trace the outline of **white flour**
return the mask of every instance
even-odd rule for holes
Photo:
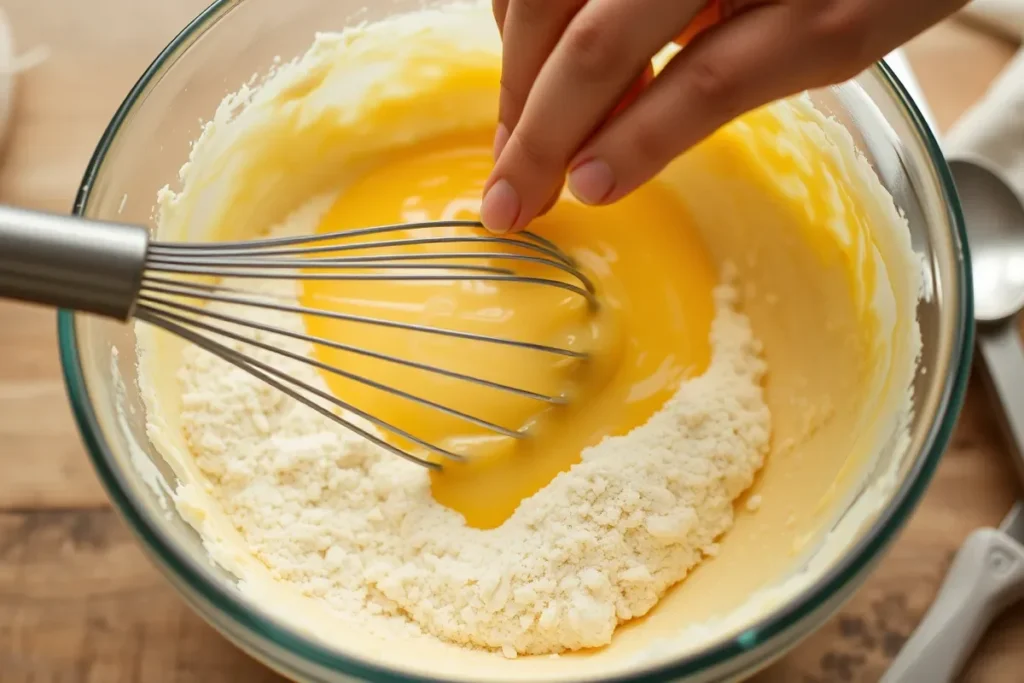
[[[713,359],[705,375],[686,383],[658,414],[626,436],[608,439],[584,452],[583,461],[523,503],[501,528],[485,531],[467,527],[461,516],[433,501],[426,471],[372,445],[247,374],[192,346],[186,349],[180,374],[184,430],[197,463],[213,485],[212,493],[255,554],[278,579],[331,606],[341,618],[372,632],[397,635],[419,630],[457,644],[501,650],[507,655],[553,653],[608,644],[617,625],[646,613],[705,556],[716,553],[716,540],[732,525],[734,500],[750,485],[769,448],[770,418],[760,384],[766,369],[746,318],[734,309],[735,293],[726,285],[715,292],[717,313],[711,332]],[[248,346],[246,352],[326,391],[326,384],[316,369]],[[298,315],[246,310],[247,317],[296,331],[304,327]],[[305,343],[253,332],[256,338],[306,356],[311,352]],[[286,232],[310,232],[316,224],[309,210],[295,215]],[[292,283],[272,284],[275,294],[295,295]]]

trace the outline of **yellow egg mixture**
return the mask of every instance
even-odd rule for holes
[[[445,464],[432,474],[352,434],[233,367],[147,328],[139,328],[140,372],[152,440],[176,473],[176,509],[202,536],[206,549],[256,605],[333,648],[412,673],[476,681],[483,666],[494,680],[603,676],[674,658],[735,631],[815,578],[798,571],[851,500],[865,472],[906,414],[920,336],[916,321],[917,272],[905,223],[846,133],[802,96],[743,116],[673,163],[658,179],[612,207],[584,207],[567,194],[529,229],[558,245],[593,282],[599,306],[568,289],[494,280],[315,280],[227,283],[329,313],[425,325],[584,351],[587,360],[321,316],[246,310],[250,320],[568,400],[559,406],[324,345],[257,334],[288,352],[351,373],[345,376],[239,344],[231,345],[429,443],[469,456],[467,463],[450,463],[383,429],[382,438]],[[166,240],[322,233],[401,222],[476,219],[488,171],[500,71],[500,41],[484,2],[400,16],[318,38],[307,55],[225,101],[192,150],[178,190],[162,192],[159,234]],[[502,268],[508,255],[536,254],[504,241],[466,243],[422,241],[483,234],[466,227],[435,227],[346,238],[346,244],[385,239],[400,244],[349,249],[338,256],[400,256],[417,265],[453,263],[439,252],[493,254],[459,262]],[[353,374],[526,434],[519,440],[355,380]],[[570,273],[518,259],[514,272],[579,285]],[[407,275],[463,273],[420,268]]]
[[[664,189],[652,184],[614,206],[594,210],[566,197],[530,229],[559,246],[589,275],[601,300],[595,312],[579,294],[552,287],[494,281],[311,281],[304,284],[301,303],[316,309],[572,349],[590,354],[585,362],[554,354],[313,316],[304,321],[312,335],[550,396],[568,396],[569,404],[560,406],[329,347],[317,347],[317,357],[328,365],[352,369],[388,387],[437,401],[448,407],[529,435],[520,440],[337,374],[326,375],[333,392],[359,408],[428,441],[468,454],[467,463],[449,463],[432,477],[434,498],[464,515],[471,526],[494,529],[527,497],[578,461],[583,450],[607,436],[624,434],[653,416],[686,378],[703,373],[710,356],[708,336],[713,315],[712,290],[717,283],[714,265],[679,201]],[[321,233],[406,222],[479,219],[480,195],[492,163],[486,130],[411,148],[346,188],[317,228]],[[345,252],[365,256],[388,256],[445,252],[531,254],[510,244],[415,244]],[[479,235],[478,229],[456,227],[386,233],[388,241]],[[549,266],[513,263],[515,274],[573,282],[574,278]],[[471,262],[496,267],[509,264],[498,257]],[[403,448],[415,445],[390,435]],[[381,240],[381,234],[359,238]]]

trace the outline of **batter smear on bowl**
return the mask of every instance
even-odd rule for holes
[[[474,457],[434,474],[362,439],[248,374],[206,353],[139,327],[140,371],[151,436],[182,483],[174,495],[179,511],[199,532],[212,559],[239,578],[239,589],[268,609],[298,614],[293,598],[344,629],[317,628],[317,636],[342,644],[355,631],[384,639],[409,638],[517,655],[547,655],[607,646],[621,624],[643,617],[706,560],[719,554],[730,529],[746,540],[724,566],[748,565],[758,556],[774,577],[792,560],[790,549],[763,551],[752,510],[776,531],[819,513],[851,464],[849,450],[871,452],[875,417],[904,407],[914,353],[913,287],[893,286],[868,226],[898,219],[890,198],[875,194],[859,159],[824,134],[826,120],[800,99],[752,113],[686,155],[661,177],[612,207],[588,208],[566,195],[530,229],[558,244],[595,283],[601,306],[597,314],[558,288],[501,289],[457,283],[267,281],[258,291],[287,304],[450,327],[585,348],[592,358],[576,364],[448,339],[421,340],[404,331],[377,330],[278,310],[232,311],[230,302],[209,303],[211,309],[298,333],[320,336],[548,393],[570,390],[572,403],[554,410],[410,370],[250,329],[254,339],[473,411],[486,419],[530,432],[528,440],[505,439],[291,359],[235,341],[234,348],[372,413]],[[500,70],[500,41],[487,5],[477,3],[405,15],[318,38],[307,54],[226,100],[194,146],[179,189],[161,192],[159,233],[165,239],[228,239],[305,234],[410,221],[476,218],[490,163]],[[752,504],[740,504],[769,458],[781,463]],[[893,232],[891,253],[911,254],[905,234]],[[415,237],[457,236],[462,228],[439,228]],[[868,186],[864,205],[843,188]],[[742,577],[737,600],[760,585]],[[807,457],[799,447],[813,437],[822,441]],[[252,291],[253,282],[225,280],[223,285]],[[803,297],[799,310],[785,307],[786,297]],[[791,331],[814,324],[806,339]]]

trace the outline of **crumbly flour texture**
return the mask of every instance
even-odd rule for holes
[[[187,347],[179,374],[185,436],[214,496],[257,557],[275,578],[330,606],[340,619],[385,636],[422,632],[459,645],[499,650],[507,655],[554,653],[609,644],[617,624],[644,615],[704,557],[716,553],[716,540],[732,525],[734,500],[750,485],[769,448],[770,416],[760,385],[766,368],[746,317],[737,311],[735,290],[725,284],[715,291],[717,314],[711,329],[712,362],[704,375],[686,382],[660,412],[628,435],[608,439],[584,452],[580,463],[525,501],[500,528],[484,531],[468,527],[461,516],[433,501],[426,471],[371,444],[237,368],[195,347]],[[326,384],[316,369],[239,342],[233,346],[326,391]],[[263,310],[255,316],[262,322],[300,332],[304,324],[298,315]],[[251,337],[308,357],[312,350],[304,342],[247,330]],[[289,232],[313,230],[310,211],[298,212],[283,229]],[[267,284],[267,294],[295,296],[294,283]]]

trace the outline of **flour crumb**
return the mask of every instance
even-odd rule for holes
[[[749,497],[746,503],[746,509],[751,512],[755,512],[760,509],[763,501],[761,494],[756,494]]]
[[[733,524],[734,502],[751,484],[769,448],[770,417],[761,386],[766,369],[747,319],[735,309],[738,293],[727,284],[715,290],[716,315],[711,328],[712,361],[703,375],[685,382],[657,414],[627,435],[609,438],[583,452],[581,462],[527,499],[500,528],[484,531],[468,527],[460,515],[433,500],[426,471],[375,446],[233,366],[195,347],[186,347],[180,372],[183,431],[212,495],[257,557],[276,579],[331,608],[341,620],[383,637],[422,632],[455,644],[500,652],[505,657],[556,653],[608,645],[618,624],[643,616],[704,557],[718,553],[718,540]],[[314,367],[238,341],[229,345],[322,391],[329,389]],[[295,313],[247,309],[250,321],[300,333],[304,323]],[[308,233],[319,210],[306,209],[273,234]],[[309,343],[290,336],[267,340],[302,358],[311,355]],[[261,292],[282,301],[296,295],[293,282],[269,282]],[[260,342],[267,333],[249,328],[242,333]],[[233,304],[214,302],[211,311],[229,313]],[[225,281],[224,285],[252,288],[254,284]]]

